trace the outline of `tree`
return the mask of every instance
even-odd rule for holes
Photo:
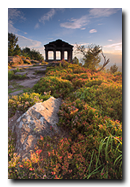
[[[41,53],[40,55],[40,52],[33,49],[30,51],[30,58],[32,59],[41,61],[45,59],[43,57]]]
[[[102,67],[97,70],[94,71],[96,72],[100,72],[98,71],[104,70],[105,67],[109,62],[111,60],[107,59],[106,61],[106,58],[103,53],[104,52],[101,53],[104,59],[104,63],[103,63]]]
[[[14,51],[16,44],[18,40],[18,36],[17,38],[14,34],[11,33],[8,33],[8,56],[13,56],[14,55]]]
[[[26,53],[30,53],[30,48],[27,47],[22,50]]]
[[[118,68],[115,63],[114,65],[110,67],[110,73],[113,73],[117,72]]]
[[[18,44],[17,44],[14,50],[14,55],[20,55],[21,54],[21,50]]]
[[[107,61],[106,58],[103,53],[101,47],[98,45],[92,45],[94,44],[90,45],[89,44],[87,52],[86,49],[84,46],[78,46],[77,44],[77,51],[81,52],[83,55],[84,67],[88,67],[87,68],[97,72],[103,70],[105,66],[109,63],[109,58]],[[100,67],[97,71],[97,67],[99,67],[99,64],[101,60],[101,57],[98,55],[101,53],[104,59],[104,63],[101,68]]]
[[[73,64],[79,64],[79,61],[77,57],[74,57],[73,60]]]
[[[86,67],[90,69],[95,70],[98,66],[101,60],[99,54],[100,52],[101,54],[102,50],[100,46],[98,44],[98,46],[91,44],[93,45],[89,45],[88,48],[87,52],[86,49],[84,46],[78,46],[77,44],[77,51],[81,52],[83,55],[84,67]]]
[[[26,47],[27,48],[23,48],[21,51],[22,56],[27,57],[31,58],[30,57],[30,48]]]

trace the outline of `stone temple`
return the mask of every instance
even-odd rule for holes
[[[63,41],[59,39],[58,40],[47,43],[49,44],[44,45],[45,49],[46,61],[49,62],[61,60],[65,59],[66,61],[71,62],[72,60],[72,56],[73,46],[68,43]],[[48,54],[48,53],[50,53],[48,52],[52,51],[52,56],[50,59]],[[65,57],[65,51],[67,55],[67,59],[63,58]],[[57,51],[58,53],[60,57],[57,58]]]

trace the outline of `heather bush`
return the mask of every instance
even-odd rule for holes
[[[122,86],[118,85],[101,83],[100,79],[99,81],[91,81],[86,84],[85,83],[85,87],[79,89],[71,95],[72,100],[80,98],[79,99],[83,101],[84,101],[90,105],[92,107],[99,110],[103,116],[108,116],[115,120],[118,119],[116,120],[122,121]],[[95,85],[96,84],[98,85]]]
[[[70,64],[65,62],[63,67],[61,61],[61,65],[56,67],[48,67],[46,73],[46,77],[41,78],[34,86],[35,93],[22,95],[20,97],[16,96],[12,96],[9,100],[9,109],[15,113],[16,109],[21,107],[21,110],[25,111],[36,102],[41,102],[41,98],[44,100],[50,96],[50,92],[55,97],[62,97],[62,104],[59,111],[59,122],[57,125],[64,129],[68,136],[62,138],[57,134],[52,137],[40,137],[37,143],[35,151],[31,153],[30,158],[21,160],[14,150],[15,139],[9,138],[9,178],[18,179],[122,179],[122,74],[118,73],[113,74],[101,72],[96,73],[90,72],[92,71],[76,64]]]
[[[15,114],[16,110],[19,110],[24,112],[28,110],[28,108],[34,105],[35,103],[40,102],[47,100],[50,96],[50,94],[49,93],[45,95],[43,95],[36,93],[32,92],[34,93],[27,93],[27,92],[20,95],[12,96],[11,96],[8,101],[8,110],[10,111],[11,115],[11,116]]]
[[[79,134],[77,138],[77,141],[74,142],[70,139],[62,139],[59,141],[58,148],[49,152],[49,157],[51,157],[51,163],[50,161],[47,168],[51,169],[51,173],[53,177],[53,179],[121,179],[122,175],[122,163],[121,158],[122,160],[121,147],[121,142],[118,142],[118,138],[110,136],[105,138],[100,141],[98,149],[93,149],[93,151],[88,149],[88,143],[89,145],[88,139],[80,134]]]
[[[70,81],[61,79],[62,78],[53,77],[49,76],[51,77],[43,77],[35,84],[33,88],[35,91],[36,92],[42,94],[45,92],[51,91],[51,95],[57,98],[58,97],[64,97],[70,93],[73,89],[73,86],[71,82]]]
[[[48,65],[48,62],[47,62],[43,60],[42,61],[42,65]]]
[[[17,69],[19,68],[16,69],[18,70],[10,71],[9,69],[8,74],[8,80],[16,79],[20,79],[18,80],[22,79],[26,79],[27,78],[26,74],[24,75],[15,75],[15,72],[21,71]]]

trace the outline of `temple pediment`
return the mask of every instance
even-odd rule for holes
[[[49,44],[44,45],[45,49],[47,47],[48,48],[52,47],[59,48],[67,47],[68,48],[72,48],[74,47],[70,44],[66,42],[59,39],[58,40],[47,43]]]

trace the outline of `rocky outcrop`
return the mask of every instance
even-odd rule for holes
[[[45,136],[52,136],[54,132],[60,133],[60,129],[59,128],[56,124],[58,123],[58,114],[59,108],[61,104],[61,100],[60,98],[56,99],[54,97],[50,97],[49,99],[41,103],[37,103],[28,109],[23,115],[18,118],[15,124],[12,128],[12,129],[16,134],[16,152],[22,156],[22,158],[29,157],[30,153],[30,150],[33,150],[35,145],[37,141],[40,137],[40,135],[44,137]],[[54,131],[51,130],[53,129]]]
[[[17,56],[8,56],[8,62],[10,65],[19,64],[23,64],[23,59],[22,61],[21,57]]]

